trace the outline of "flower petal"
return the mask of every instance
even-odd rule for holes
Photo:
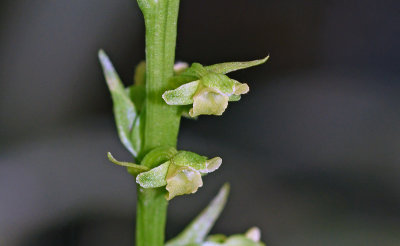
[[[199,155],[193,152],[187,151],[179,151],[171,160],[172,163],[178,166],[185,166],[193,168],[197,170],[200,170],[208,167],[206,165],[207,159],[207,157]]]
[[[204,174],[213,172],[218,169],[221,165],[222,163],[222,159],[220,157],[216,157],[206,161],[206,168],[199,170],[200,172]]]
[[[179,75],[181,73],[185,71],[188,67],[188,63],[184,62],[176,62],[174,65],[173,69],[175,74]]]
[[[215,91],[225,94],[229,95],[233,93],[236,82],[225,75],[222,74],[210,73],[202,77],[200,81],[203,85],[212,89]]]
[[[166,188],[168,192],[166,199],[170,200],[176,196],[180,195],[187,194],[195,193],[203,184],[200,173],[196,170],[190,167],[178,166],[171,164],[169,168],[166,180],[167,183]]]
[[[245,236],[255,242],[259,242],[261,238],[261,232],[259,228],[257,227],[253,227],[249,229],[245,234]]]
[[[170,164],[170,162],[168,161],[161,165],[152,169],[149,171],[141,173],[137,176],[136,181],[141,187],[146,188],[153,188],[165,186],[167,184],[166,179],[166,178]]]
[[[162,97],[167,104],[172,105],[188,105],[193,103],[193,96],[195,93],[198,87],[199,83],[199,81],[194,81],[189,83],[181,85],[181,86],[173,90],[169,90],[165,92],[162,96]]]
[[[228,105],[229,97],[225,95],[212,91],[208,88],[204,88],[198,92],[193,98],[193,107],[189,113],[191,117],[195,117],[199,115],[220,115],[224,112]]]
[[[234,101],[232,102],[238,101],[242,98],[241,97],[240,95],[236,95],[234,94],[229,97],[229,101]]]
[[[266,57],[262,59],[244,62],[230,62],[222,63],[208,66],[204,67],[209,71],[211,72],[224,74],[238,70],[247,68],[265,63],[268,60],[269,56]]]
[[[239,95],[248,93],[249,91],[249,86],[245,83],[241,83],[237,81],[234,80],[235,84],[234,85],[234,92],[232,92],[236,95]]]

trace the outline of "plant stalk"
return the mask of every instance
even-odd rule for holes
[[[168,80],[173,74],[173,67],[175,59],[175,54],[178,12],[179,8],[179,0],[137,0],[144,16],[146,31],[146,102],[144,136],[144,140],[141,157],[153,149],[160,146],[167,146],[176,147],[180,121],[180,117],[177,107],[172,107],[168,105],[162,100],[162,93],[169,89]],[[136,236],[136,246],[160,246],[164,245],[164,235],[168,202],[165,198],[165,192],[161,189],[145,189],[138,187],[137,192],[138,196],[137,207]]]

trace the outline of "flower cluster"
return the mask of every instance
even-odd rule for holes
[[[166,196],[167,200],[170,200],[176,196],[186,194],[190,194],[196,192],[198,188],[203,186],[202,176],[218,169],[222,162],[222,158],[218,157],[210,159],[204,156],[201,156],[195,153],[187,151],[178,151],[172,158],[160,165],[148,171],[140,173],[136,178],[136,182],[143,188],[156,188],[165,186],[168,193]]]
[[[232,235],[228,237],[224,235],[221,234],[211,235],[207,238],[205,242],[199,245],[200,246],[239,246],[237,245],[244,246],[265,246],[265,244],[261,242],[260,243],[261,234],[260,229],[256,227],[253,227],[248,230],[245,234],[240,234]]]
[[[194,117],[201,115],[222,115],[228,105],[228,101],[236,101],[240,100],[240,96],[247,93],[249,89],[248,85],[229,78],[229,77],[224,74],[237,70],[246,68],[264,63],[269,57],[264,58],[264,59],[246,62],[234,62],[217,64],[210,66],[204,66],[198,63],[193,63],[191,67],[174,76],[170,81],[173,86],[178,88],[166,91],[162,96],[165,102],[170,105],[178,105],[182,106],[187,105],[192,105],[192,107],[189,111],[189,116]]]
[[[194,193],[204,184],[201,177],[218,169],[222,163],[222,158],[217,157],[210,159],[192,152],[186,151],[178,151],[174,148],[170,147],[160,147],[152,150],[143,158],[141,165],[128,162],[123,162],[116,160],[109,152],[108,157],[110,161],[118,165],[127,167],[128,172],[135,176],[136,176],[136,182],[143,188],[154,188],[165,187],[167,192],[166,199],[170,200],[176,196]]]

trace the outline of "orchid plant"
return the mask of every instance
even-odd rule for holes
[[[229,62],[206,66],[199,63],[188,64],[184,63],[175,63],[175,53],[179,0],[137,0],[144,17],[146,30],[146,61],[140,63],[136,68],[133,85],[124,86],[104,50],[99,50],[99,58],[113,102],[113,108],[118,135],[123,145],[132,155],[134,162],[118,161],[108,152],[108,157],[111,162],[126,167],[129,174],[134,175],[137,185],[136,246],[143,246],[259,246],[264,245],[260,240],[260,230],[256,227],[249,229],[246,233],[229,236],[221,235],[208,235],[213,225],[225,205],[229,191],[229,184],[224,185],[211,203],[177,236],[165,243],[164,234],[168,201],[177,196],[195,193],[203,185],[202,176],[215,171],[221,166],[223,160],[219,157],[209,158],[190,151],[176,149],[180,121],[181,117],[196,118],[201,115],[222,115],[230,102],[240,101],[241,95],[249,93],[249,86],[228,77],[227,73],[265,63],[268,58],[244,62]]]

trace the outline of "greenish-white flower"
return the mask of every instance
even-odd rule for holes
[[[149,171],[142,172],[137,176],[136,181],[142,188],[156,188],[165,186],[167,193],[166,199],[170,200],[176,196],[181,195],[194,193],[203,185],[202,176],[218,169],[222,162],[222,158],[218,157],[210,159],[192,152],[186,151],[178,151],[172,158],[158,166],[149,170]]]
[[[227,237],[227,236],[220,234],[212,235],[207,238],[206,241],[199,245],[204,246],[265,246],[265,244],[261,242],[260,243],[261,234],[260,229],[256,227],[252,227],[244,234],[238,234]]]
[[[247,62],[237,62],[216,64],[211,66],[203,66],[198,63],[193,63],[192,66],[171,79],[171,83],[175,85],[176,89],[166,91],[162,96],[165,102],[170,105],[192,105],[192,107],[189,111],[189,116],[194,117],[201,115],[222,115],[228,105],[228,101],[236,101],[240,100],[240,96],[247,93],[250,89],[246,83],[241,83],[228,77],[224,74],[237,70],[246,68],[264,63],[269,58],[267,57],[263,59]]]

